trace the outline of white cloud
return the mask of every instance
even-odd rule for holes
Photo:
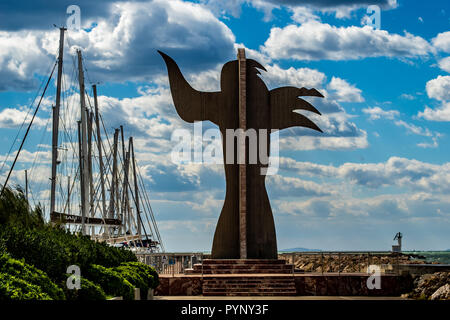
[[[414,100],[415,98],[415,96],[410,94],[403,93],[400,97],[403,99],[410,100]]]
[[[202,5],[178,0],[167,1],[155,0],[108,3],[104,4],[107,9],[98,11],[101,16],[92,19],[96,22],[90,30],[68,31],[66,37],[71,47],[69,53],[74,54],[75,48],[81,48],[91,81],[151,81],[166,72],[163,61],[156,51],[161,50],[174,57],[181,66],[185,66],[188,72],[211,69],[235,56],[234,44],[235,38],[231,30]],[[28,90],[37,86],[33,74],[47,74],[50,63],[54,60],[57,52],[59,32],[56,28],[50,31],[33,31],[27,30],[6,32],[0,30],[0,90],[16,89]],[[198,62],[195,66],[191,63],[193,56]],[[66,53],[66,60],[70,61],[69,55]]]
[[[343,79],[335,77],[334,76],[326,88],[335,92],[333,97],[338,101],[343,102],[363,102],[364,100],[361,94],[362,91],[354,85],[350,85],[348,82]]]
[[[305,201],[301,201],[281,202],[278,206],[279,210],[285,213],[299,217],[300,216],[308,219],[319,218],[323,224],[325,218],[329,220],[337,219],[343,221],[347,224],[354,224],[356,219],[360,219],[360,221],[373,223],[381,221],[391,221],[394,219],[397,221],[414,221],[418,219],[438,219],[445,215],[450,215],[450,202],[444,197],[437,197],[427,193],[420,192],[411,194],[397,194],[393,195],[389,194],[363,198],[352,198],[344,195],[336,197],[325,198],[312,198]]]
[[[428,55],[433,49],[429,43],[424,39],[406,32],[403,36],[396,34],[391,34],[384,30],[377,30],[368,26],[360,27],[353,26],[347,27],[337,27],[315,21],[309,21],[299,26],[293,25],[289,25],[283,28],[276,27],[271,29],[270,35],[261,50],[266,53],[273,59],[319,60],[349,60],[360,59],[368,57],[389,57],[408,58],[423,57]]]
[[[437,137],[433,137],[431,143],[419,143],[416,145],[422,148],[437,148],[439,145],[437,141]]]
[[[440,107],[436,108],[425,107],[424,111],[418,113],[418,117],[421,117],[427,120],[434,121],[450,121],[450,102],[445,102],[440,105]]]
[[[13,108],[6,108],[0,111],[0,127],[5,128],[15,128],[21,126],[23,122],[26,127],[31,120],[32,116],[33,110],[29,113],[25,111]],[[38,126],[36,127],[43,126],[48,122],[43,119],[36,116],[33,122],[33,127]],[[23,121],[26,119],[28,121]]]
[[[449,73],[450,73],[450,57],[447,57],[442,59],[438,61],[439,68]]]
[[[261,77],[265,81],[269,88],[271,88],[290,85],[291,86],[313,88],[321,88],[326,78],[325,74],[317,70],[308,68],[297,68],[291,67],[288,69],[284,69],[280,68],[277,64],[266,66],[267,72],[262,72]]]
[[[426,86],[426,90],[429,97],[436,100],[440,101],[441,105],[434,109],[426,106],[423,112],[419,112],[417,116],[428,120],[435,121],[450,121],[450,76],[438,76],[438,77],[427,82]]]
[[[287,177],[279,175],[272,175],[267,177],[266,182],[268,189],[271,195],[277,198],[289,197],[316,196],[327,196],[337,193],[333,190],[329,190],[326,186],[310,181],[304,180],[298,178],[292,177]]]
[[[448,31],[446,32],[440,33],[434,38],[432,40],[433,45],[439,50],[445,52],[450,53],[450,31]]]
[[[374,120],[381,119],[386,119],[391,120],[400,115],[399,111],[395,110],[384,110],[377,106],[377,107],[370,108],[366,108],[362,109],[363,113],[367,114],[369,115],[369,119]]]
[[[337,167],[330,165],[323,165],[307,162],[299,162],[290,158],[280,158],[280,169],[295,170],[299,175],[324,177],[345,179],[356,185],[360,185],[370,188],[378,188],[388,186],[406,187],[412,190],[444,194],[450,192],[450,163],[445,163],[440,165],[423,162],[413,159],[409,159],[397,157],[391,157],[386,162],[376,163],[345,163]]]
[[[292,15],[292,20],[301,24],[312,20],[319,21],[320,21],[320,17],[314,13],[314,10],[310,8],[306,7],[294,7],[292,10],[293,14]]]
[[[29,90],[37,85],[37,80],[32,76],[35,74],[45,74],[51,66],[53,59],[48,57],[48,52],[42,49],[44,40],[41,33],[34,31],[22,31],[10,32],[0,31],[0,90]]]
[[[368,147],[367,135],[366,131],[357,128],[357,133],[351,136],[326,136],[322,137],[318,136],[293,136],[282,138],[280,136],[280,149],[301,151],[312,150],[343,150],[364,149]]]
[[[429,137],[433,136],[432,135],[431,131],[427,128],[422,128],[410,123],[406,123],[406,122],[402,120],[397,120],[399,121],[395,121],[395,123],[397,126],[404,127],[409,132],[418,135]]]
[[[433,79],[427,82],[426,86],[426,90],[429,97],[435,99],[442,101],[446,101],[450,100],[450,76],[439,76],[435,79]]]

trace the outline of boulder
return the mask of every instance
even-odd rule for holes
[[[442,286],[431,295],[431,300],[450,300],[450,284],[448,283]]]

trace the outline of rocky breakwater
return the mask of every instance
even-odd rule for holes
[[[423,264],[427,263],[423,257],[411,254],[387,254],[383,255],[377,254],[336,254],[332,253],[306,254],[295,254],[288,253],[279,255],[279,259],[285,259],[292,263],[292,259],[294,259],[295,270],[303,272],[341,272],[345,273],[358,272],[367,272],[368,265],[377,265],[381,267],[381,271],[386,273],[393,272],[395,264]]]
[[[405,297],[417,299],[432,300],[450,300],[450,272],[437,272],[433,274],[426,274],[416,278],[414,281],[414,290],[410,293],[405,295]]]

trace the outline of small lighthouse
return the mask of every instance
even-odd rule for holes
[[[395,252],[400,253],[402,250],[402,238],[403,236],[401,232],[398,232],[395,236],[393,240],[395,241],[396,239],[398,242],[398,244],[396,245],[392,245],[392,252]]]

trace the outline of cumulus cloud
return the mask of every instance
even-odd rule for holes
[[[450,102],[445,102],[440,105],[440,107],[436,108],[425,107],[424,111],[418,113],[418,117],[421,117],[427,120],[436,121],[450,121]]]
[[[22,31],[10,32],[0,31],[0,91],[11,90],[29,90],[37,87],[38,82],[33,75],[40,74],[50,73],[49,69],[53,63],[53,59],[47,55],[50,53],[45,50],[45,42],[41,34],[35,31]]]
[[[450,57],[447,57],[442,59],[438,61],[439,68],[449,73],[450,73]]]
[[[0,5],[0,29],[7,30],[40,29],[46,29],[50,27],[54,24],[59,25],[65,25],[67,17],[66,11],[69,6],[75,4],[79,6],[81,11],[81,21],[84,26],[88,26],[93,19],[107,16],[113,3],[118,3],[131,0],[105,0],[101,1],[77,0],[76,2],[69,0],[60,0],[49,5],[47,1],[43,0],[22,0],[19,6],[15,0],[4,0]],[[140,2],[145,0],[136,0]]]
[[[434,38],[432,40],[433,45],[439,50],[448,53],[450,53],[450,31],[448,31],[446,32],[440,33]]]
[[[444,197],[437,197],[427,193],[419,192],[411,194],[381,195],[366,198],[334,197],[326,199],[314,197],[305,201],[299,201],[283,202],[278,205],[279,211],[292,215],[312,219],[317,218],[324,222],[324,217],[328,220],[338,219],[348,224],[354,224],[356,219],[360,219],[360,221],[371,221],[371,223],[395,219],[397,221],[412,221],[416,219],[438,219],[445,215],[449,216],[450,210],[450,202]]]
[[[436,108],[431,108],[426,106],[423,112],[418,112],[418,117],[421,117],[427,120],[436,121],[450,121],[450,76],[438,76],[438,77],[427,82],[426,87],[427,95],[431,98],[440,101],[440,105]]]
[[[72,34],[71,43],[82,48],[87,60],[91,62],[90,71],[110,80],[117,81],[151,80],[155,74],[160,74],[164,69],[164,63],[155,50],[159,49],[170,55],[188,71],[197,71],[215,67],[220,62],[225,62],[235,55],[234,46],[235,38],[230,29],[216,18],[211,12],[200,5],[176,0],[170,1],[155,0],[147,2],[116,3],[113,7],[109,17],[99,20],[97,25],[88,32],[83,30]],[[192,64],[194,58],[198,63]]]
[[[329,13],[335,14],[336,18],[340,19],[345,18],[349,18],[352,12],[361,8],[366,8],[370,5],[379,5],[384,10],[393,9],[397,7],[397,0],[364,0],[348,1],[344,0],[338,1],[329,1],[325,0],[321,1],[306,0],[308,1],[286,0],[232,0],[228,1],[212,0],[200,0],[204,4],[217,15],[231,15],[239,18],[243,4],[250,5],[258,10],[262,10],[265,14],[265,20],[271,20],[273,9],[279,9],[286,8],[294,13],[292,18],[296,21],[303,22],[312,19],[318,19],[314,12]]]
[[[28,125],[31,120],[32,115],[25,111],[13,108],[6,108],[0,111],[0,127],[5,128],[16,128],[20,126],[24,123],[24,125]],[[44,126],[47,122],[46,120],[36,116],[33,122],[33,126],[38,126],[36,127]]]
[[[282,28],[276,27],[271,29],[270,35],[261,49],[273,59],[319,60],[352,60],[370,57],[386,57],[407,58],[426,57],[432,50],[432,46],[424,39],[406,32],[403,36],[396,34],[391,34],[384,30],[377,30],[368,26],[360,27],[353,26],[345,27],[337,27],[315,21],[309,21],[299,26],[295,25],[289,25]]]
[[[297,68],[291,67],[287,69],[284,69],[275,64],[266,67],[267,71],[262,73],[261,76],[266,83],[270,89],[280,86],[280,84],[294,86],[298,87],[317,88],[321,88],[326,78],[325,74],[315,69],[305,68]]]
[[[429,97],[435,99],[442,101],[446,101],[450,100],[450,76],[439,76],[435,79],[433,79],[427,82],[426,86],[426,90]]]
[[[336,193],[334,190],[329,190],[324,186],[314,182],[300,179],[295,177],[287,177],[279,175],[272,175],[267,177],[266,182],[270,194],[277,198],[290,197],[318,196],[328,196]]]
[[[362,109],[362,112],[369,115],[369,119],[374,120],[383,119],[387,119],[391,120],[400,115],[399,111],[395,110],[384,110],[377,106],[376,107],[370,108],[370,107]]]
[[[280,169],[295,170],[298,174],[308,176],[314,176],[345,179],[356,185],[364,186],[370,188],[377,188],[391,186],[406,187],[417,192],[422,191],[444,194],[450,192],[450,163],[445,163],[440,165],[423,162],[413,159],[409,159],[397,157],[391,157],[386,162],[376,163],[345,163],[339,166],[335,166],[321,165],[308,162],[298,162],[290,158],[280,158]]]
[[[152,81],[165,72],[163,61],[156,51],[161,50],[172,56],[188,72],[212,69],[235,57],[234,43],[235,39],[231,30],[208,10],[198,4],[176,0],[168,1],[154,0],[146,1],[116,2],[112,5],[108,3],[104,4],[106,9],[99,10],[98,15],[94,18],[95,22],[90,28],[77,31],[68,31],[66,37],[71,47],[69,52],[73,55],[76,48],[81,48],[90,77],[95,81]],[[46,74],[48,66],[55,57],[57,51],[59,30],[54,29],[49,31],[27,30],[0,32],[0,90],[13,89],[28,90],[36,86],[34,74]],[[193,56],[198,63],[192,64]],[[71,58],[66,54],[66,60]]]
[[[334,76],[328,85],[328,89],[333,91],[335,95],[334,96],[337,101],[344,102],[363,102],[364,100],[361,94],[363,92],[354,85],[349,84],[346,80],[335,77]]]
[[[345,136],[334,135],[320,136],[292,135],[293,136],[283,137],[280,134],[280,147],[282,151],[284,149],[289,150],[299,151],[316,150],[343,150],[364,149],[368,147],[369,145],[367,138],[367,132],[358,128],[353,124],[356,130],[356,133]]]

